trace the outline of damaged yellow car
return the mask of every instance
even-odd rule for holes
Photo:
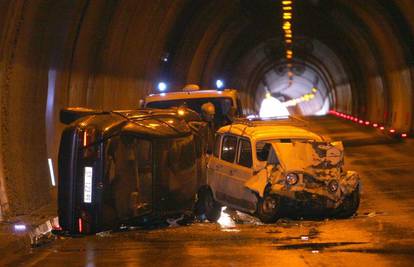
[[[324,137],[302,128],[278,121],[259,121],[251,122],[247,121],[223,127],[217,132],[213,154],[209,159],[207,174],[207,185],[202,188],[198,195],[198,201],[197,205],[199,212],[205,214],[208,220],[215,221],[220,217],[221,206],[226,206],[255,215],[262,221],[266,223],[274,222],[280,217],[297,213],[321,216],[350,217],[357,211],[360,199],[360,180],[358,174],[352,171],[343,171],[344,162],[343,147],[341,142],[332,142]]]

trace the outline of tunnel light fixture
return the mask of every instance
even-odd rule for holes
[[[385,128],[386,127],[382,126],[379,128],[381,131],[385,130]]]
[[[50,158],[48,158],[48,164],[50,173],[50,177],[52,186],[56,186],[54,172],[52,161],[52,159]]]
[[[389,132],[391,133],[395,133],[397,131],[394,129],[390,129]]]
[[[284,0],[286,1],[282,1],[281,13],[282,15],[282,28],[284,35],[284,39],[286,47],[285,59],[286,59],[288,65],[287,65],[289,80],[292,81],[292,66],[291,62],[293,59],[293,53],[292,49],[293,41],[293,35],[292,22],[291,22],[293,18],[293,0],[288,0],[290,1]]]
[[[27,231],[26,230],[27,228],[25,224],[15,224],[14,226],[14,230],[17,232]]]
[[[164,92],[167,88],[167,84],[164,82],[159,82],[157,86],[157,87],[160,92]]]
[[[408,136],[406,133],[402,133],[401,136],[403,138],[407,138]]]

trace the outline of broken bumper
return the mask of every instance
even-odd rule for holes
[[[338,207],[346,197],[356,189],[359,183],[359,177],[357,173],[349,171],[337,179],[317,179],[310,175],[306,174],[300,174],[298,183],[294,185],[288,185],[283,178],[271,185],[270,194],[275,194],[283,198],[285,202],[291,202],[304,207],[312,206],[317,207],[323,207],[329,209],[334,209]],[[337,185],[336,190],[332,190],[333,183]]]

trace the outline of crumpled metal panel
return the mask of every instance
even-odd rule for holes
[[[341,142],[318,142],[312,141],[306,142],[301,142],[284,143],[276,142],[272,143],[273,149],[279,161],[278,165],[269,165],[263,170],[267,177],[266,181],[258,175],[254,176],[246,182],[245,186],[263,196],[265,188],[267,184],[271,184],[271,192],[286,197],[293,199],[297,199],[301,192],[305,192],[315,197],[324,197],[331,200],[332,209],[340,205],[345,196],[353,192],[359,183],[359,175],[353,171],[343,171],[344,160],[343,151],[343,146]],[[285,178],[288,173],[296,173],[299,178],[297,184],[293,185],[287,184]],[[335,193],[328,190],[329,182],[335,180],[339,183],[339,188]]]

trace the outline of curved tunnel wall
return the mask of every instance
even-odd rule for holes
[[[25,213],[49,202],[51,197],[47,158],[56,159],[60,134],[63,127],[58,121],[58,109],[70,105],[78,105],[101,109],[136,108],[139,99],[154,90],[154,84],[161,79],[167,79],[174,90],[189,82],[200,84],[203,88],[211,87],[216,77],[224,78],[228,87],[237,87],[247,111],[257,110],[262,94],[261,83],[269,70],[283,63],[282,56],[284,48],[275,44],[270,50],[264,51],[256,48],[281,37],[280,25],[279,2],[268,0],[192,1],[180,0],[172,1],[114,0],[99,1],[77,0],[42,0],[32,1],[17,0],[13,1],[0,1],[0,149],[0,191],[1,215]],[[313,40],[315,49],[311,53],[299,51],[297,61],[306,66],[312,66],[325,76],[330,103],[333,108],[384,123],[402,131],[412,130],[414,118],[412,114],[414,65],[413,55],[414,18],[414,4],[409,0],[372,0],[366,1],[332,0],[303,0],[294,5],[298,13],[294,28],[297,36]]]

